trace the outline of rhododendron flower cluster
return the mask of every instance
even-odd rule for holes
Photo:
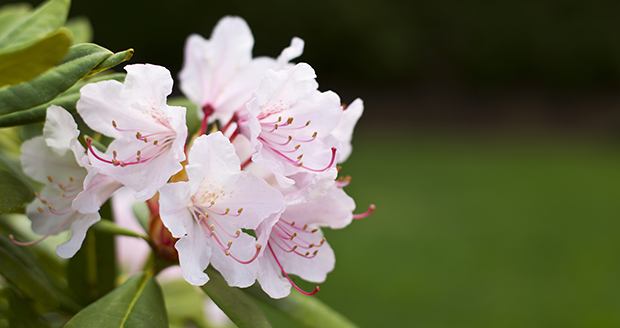
[[[46,185],[27,210],[34,231],[45,236],[71,230],[70,241],[58,247],[57,252],[61,257],[71,257],[78,251],[89,227],[99,220],[99,208],[119,187],[129,187],[137,201],[147,201],[151,210],[151,221],[160,220],[172,237],[184,280],[193,285],[202,285],[210,281],[205,269],[210,265],[220,272],[230,286],[247,287],[258,281],[265,292],[273,298],[287,297],[292,286],[310,296],[318,291],[305,292],[294,284],[289,274],[320,284],[335,267],[335,254],[321,231],[321,227],[344,228],[355,218],[365,218],[375,207],[361,214],[353,214],[356,204],[343,190],[351,178],[338,178],[339,165],[350,156],[353,130],[363,111],[363,103],[359,98],[346,107],[333,91],[319,91],[315,70],[308,64],[289,62],[302,54],[304,42],[297,37],[277,58],[251,57],[254,40],[246,21],[237,17],[225,17],[219,22],[208,40],[193,34],[186,41],[184,65],[179,75],[181,91],[199,108],[198,115],[186,117],[186,108],[168,105],[166,100],[173,90],[173,78],[165,67],[147,64],[126,65],[127,74],[123,83],[112,80],[88,84],[82,88],[76,114],[95,134],[90,137],[80,133],[72,116],[62,108],[53,106],[48,109],[43,135],[23,143],[21,160],[25,173]],[[201,120],[199,131],[188,131],[186,120]],[[103,148],[94,136],[105,136],[114,140]]]

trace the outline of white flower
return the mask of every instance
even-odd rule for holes
[[[64,258],[72,257],[79,249],[85,237],[86,232],[90,226],[100,220],[98,212],[100,206],[122,185],[111,178],[104,175],[98,174],[98,170],[89,165],[85,150],[77,140],[79,133],[71,115],[61,107],[51,106],[47,111],[46,122],[43,131],[43,136],[34,138],[23,143],[21,161],[24,172],[34,179],[45,184],[40,193],[36,193],[37,199],[26,208],[27,215],[32,221],[32,228],[34,232],[45,236],[37,241],[27,243],[15,242],[22,245],[27,245],[36,243],[50,235],[71,229],[71,236],[69,241],[57,247],[56,251],[58,255]]]
[[[103,154],[89,145],[89,155],[91,164],[101,170],[103,174],[110,176],[136,191],[135,197],[140,201],[144,201],[152,197],[168,180],[173,175],[182,169],[180,162],[185,160],[184,146],[187,135],[187,128],[185,124],[185,108],[166,105],[166,97],[171,93],[173,81],[168,70],[160,66],[139,64],[126,66],[127,74],[124,84],[113,80],[88,84],[81,89],[81,98],[77,104],[77,109],[87,125],[96,131],[115,139],[109,146],[107,152]]]
[[[242,172],[233,145],[220,132],[204,136],[196,139],[189,153],[186,169],[189,181],[166,184],[160,191],[160,214],[162,221],[175,238],[180,238],[175,246],[179,254],[179,259],[184,279],[194,285],[203,285],[209,280],[208,276],[203,272],[210,263],[220,272],[231,286],[247,287],[253,283],[260,273],[260,268],[254,261],[261,251],[263,245],[240,229],[256,229],[267,217],[271,218],[271,226],[275,223],[274,219],[284,210],[284,202],[282,194],[263,180],[248,172]]]
[[[301,172],[323,172],[335,167],[339,142],[331,133],[340,121],[343,110],[338,96],[330,91],[319,93],[314,71],[308,64],[302,63],[288,69],[277,71],[270,70],[266,72],[255,95],[247,105],[249,115],[239,121],[240,132],[249,139],[256,152],[252,157],[253,162],[265,165],[274,175],[280,185],[285,188],[292,186],[294,182],[289,176]]]
[[[184,65],[179,75],[181,91],[204,111],[199,111],[200,118],[203,118],[204,112],[225,123],[229,121],[237,111],[245,111],[245,105],[251,98],[252,94],[256,89],[266,69],[280,69],[285,68],[290,60],[299,56],[303,50],[304,42],[298,38],[293,38],[289,47],[283,50],[280,56],[276,59],[265,57],[252,58],[252,51],[254,40],[250,29],[245,21],[239,17],[228,16],[221,19],[214,29],[209,40],[195,34],[189,35],[185,47]]]

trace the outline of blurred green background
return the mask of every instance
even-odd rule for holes
[[[334,89],[347,104],[357,97],[365,99],[365,113],[355,133],[353,154],[341,171],[354,177],[346,191],[355,198],[361,213],[373,202],[378,208],[371,217],[355,222],[345,229],[325,232],[337,255],[337,266],[316,296],[364,327],[620,327],[620,141],[620,2],[599,0],[419,1],[374,0],[294,1],[285,0],[210,2],[185,0],[165,1],[73,1],[71,16],[87,15],[94,27],[94,41],[114,51],[135,48],[133,63],[146,62],[167,66],[176,77],[182,65],[184,39],[192,32],[208,37],[217,20],[228,13],[246,18],[256,38],[254,55],[277,56],[294,35],[306,40],[305,53],[297,60],[309,63],[316,69],[321,90]],[[293,325],[269,311],[277,327]],[[300,282],[308,290],[314,286]]]

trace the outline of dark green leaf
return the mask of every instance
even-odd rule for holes
[[[10,4],[0,7],[0,39],[4,38],[4,36],[18,24],[25,17],[30,14],[31,5],[26,3],[16,3],[14,4]]]
[[[50,0],[37,7],[33,13],[27,18],[22,20],[0,39],[0,53],[5,53],[12,52],[35,43],[42,38],[61,27],[64,26],[68,13],[70,5],[70,0]]]
[[[0,116],[0,127],[6,127],[44,122],[46,117],[47,108],[51,105],[57,105],[62,107],[71,113],[77,113],[76,104],[80,97],[80,88],[88,83],[96,82],[104,80],[116,80],[123,83],[126,73],[115,73],[100,76],[98,75],[88,79],[82,80],[66,91],[59,95],[51,101],[33,108],[16,112],[2,116]]]
[[[45,277],[40,270],[30,254],[25,250],[16,245],[12,244],[6,236],[0,234],[0,274],[14,285],[21,291],[30,298],[44,305],[54,307],[58,305],[58,300],[52,289],[51,284]]]
[[[0,322],[5,322],[4,327],[29,328],[46,328],[51,326],[41,319],[33,301],[29,299],[20,297],[9,287],[5,287],[0,290]]]
[[[68,53],[60,65],[48,70],[32,80],[15,85],[7,86],[0,88],[0,115],[11,113],[17,111],[28,109],[45,103],[50,101],[60,94],[68,89],[85,76],[89,75],[91,70],[95,68],[113,53],[106,49],[95,44],[79,44],[70,48]]]
[[[146,202],[137,202],[133,204],[132,208],[133,212],[142,228],[143,228],[145,232],[149,231],[149,223],[150,211],[148,206]]]
[[[13,212],[24,207],[24,205],[33,199],[34,197],[33,191],[20,180],[9,172],[4,170],[0,170],[0,214]]]
[[[358,327],[339,313],[335,311],[315,297],[304,295],[295,291],[291,291],[291,293],[288,297],[281,299],[273,299],[263,292],[257,284],[244,290],[251,295],[302,325],[309,328],[330,327],[344,328],[351,327]]]
[[[74,17],[68,20],[65,26],[70,29],[73,34],[73,41],[72,45],[83,43],[87,43],[92,42],[93,35],[93,31],[92,26],[90,22],[87,17],[82,16]]]
[[[71,44],[72,36],[69,29],[62,27],[28,47],[22,48],[13,52],[7,53],[0,53],[0,86],[17,84],[31,79],[51,68],[58,64],[65,56]]]
[[[86,76],[91,76],[108,69],[113,67],[125,61],[128,61],[133,55],[134,51],[133,49],[129,49],[124,51],[116,53],[108,57],[89,72]]]
[[[264,313],[253,300],[238,288],[229,286],[221,275],[216,270],[209,266],[206,271],[210,278],[208,283],[201,287],[226,315],[240,328],[249,327],[272,327]]]
[[[168,320],[162,293],[160,287],[151,274],[141,273],[134,276],[117,288],[96,302],[90,305],[76,315],[66,324],[65,328],[79,327],[83,328],[93,327],[102,328],[122,327],[133,328],[146,327],[151,328],[168,328]]]

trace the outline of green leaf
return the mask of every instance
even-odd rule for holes
[[[89,19],[83,16],[78,16],[80,17],[75,17],[68,20],[65,26],[70,29],[73,34],[73,41],[72,45],[83,43],[87,43],[92,42],[93,34],[93,29]]]
[[[59,29],[26,48],[24,48],[8,53],[0,53],[0,87],[7,85],[17,84],[31,79],[51,68],[58,64],[66,54],[71,44],[72,35],[69,29],[63,27]]]
[[[7,127],[21,125],[31,124],[45,121],[47,109],[50,105],[54,105],[61,106],[72,114],[77,112],[76,104],[80,97],[80,89],[86,84],[106,80],[116,80],[123,83],[126,73],[112,73],[114,74],[99,75],[85,80],[81,80],[72,87],[59,95],[51,101],[33,108],[12,113],[0,117],[0,127]]]
[[[7,86],[0,88],[0,115],[6,114],[31,108],[53,100],[57,96],[68,89],[81,79],[91,73],[91,70],[94,69],[107,58],[114,54],[106,49],[95,44],[80,44],[71,47],[67,55],[60,65],[48,70],[32,80],[15,85]],[[123,58],[127,58],[126,54]]]
[[[263,292],[259,286],[255,284],[249,288],[243,290],[244,291],[271,307],[279,311],[284,315],[292,319],[303,326],[310,328],[315,328],[322,327],[327,328],[331,327],[344,328],[350,327],[352,328],[357,326],[339,313],[335,311],[315,297],[304,295],[293,290],[288,297],[281,299],[273,299]]]
[[[17,327],[40,328],[47,328],[51,326],[40,319],[39,313],[36,310],[34,302],[29,299],[20,297],[10,287],[5,287],[0,290],[0,323],[4,322],[5,323],[4,327]]]
[[[54,307],[58,306],[58,300],[52,288],[50,283],[41,272],[38,266],[30,254],[25,250],[14,244],[4,235],[0,233],[0,274],[7,280],[13,284],[21,291],[30,298],[44,305]]]
[[[141,273],[134,276],[116,289],[78,313],[65,325],[65,328],[79,327],[84,328],[93,327],[102,328],[123,327],[168,328],[168,320],[162,293],[161,289],[151,274]]]
[[[132,210],[139,223],[146,233],[149,231],[149,223],[150,211],[148,206],[146,202],[137,202],[132,205]]]
[[[37,7],[31,15],[27,18],[22,20],[0,39],[0,53],[12,52],[27,46],[36,42],[50,33],[56,30],[64,25],[67,18],[70,5],[70,0],[50,0]]]
[[[17,3],[13,4],[10,4],[0,7],[0,39],[4,38],[4,36],[18,24],[25,17],[30,14],[31,9],[31,5],[26,3]]]
[[[94,75],[102,71],[106,70],[115,66],[125,61],[128,61],[133,55],[134,51],[133,49],[129,49],[124,51],[116,53],[108,57],[98,65],[91,70],[86,76],[87,77]]]
[[[210,278],[208,283],[201,287],[226,315],[240,328],[251,327],[272,327],[264,313],[253,300],[238,288],[229,286],[219,272],[209,266],[206,271]]]
[[[0,170],[0,214],[14,212],[21,208],[23,208],[25,204],[31,201],[34,197],[33,191],[20,180],[9,172],[4,170]]]

